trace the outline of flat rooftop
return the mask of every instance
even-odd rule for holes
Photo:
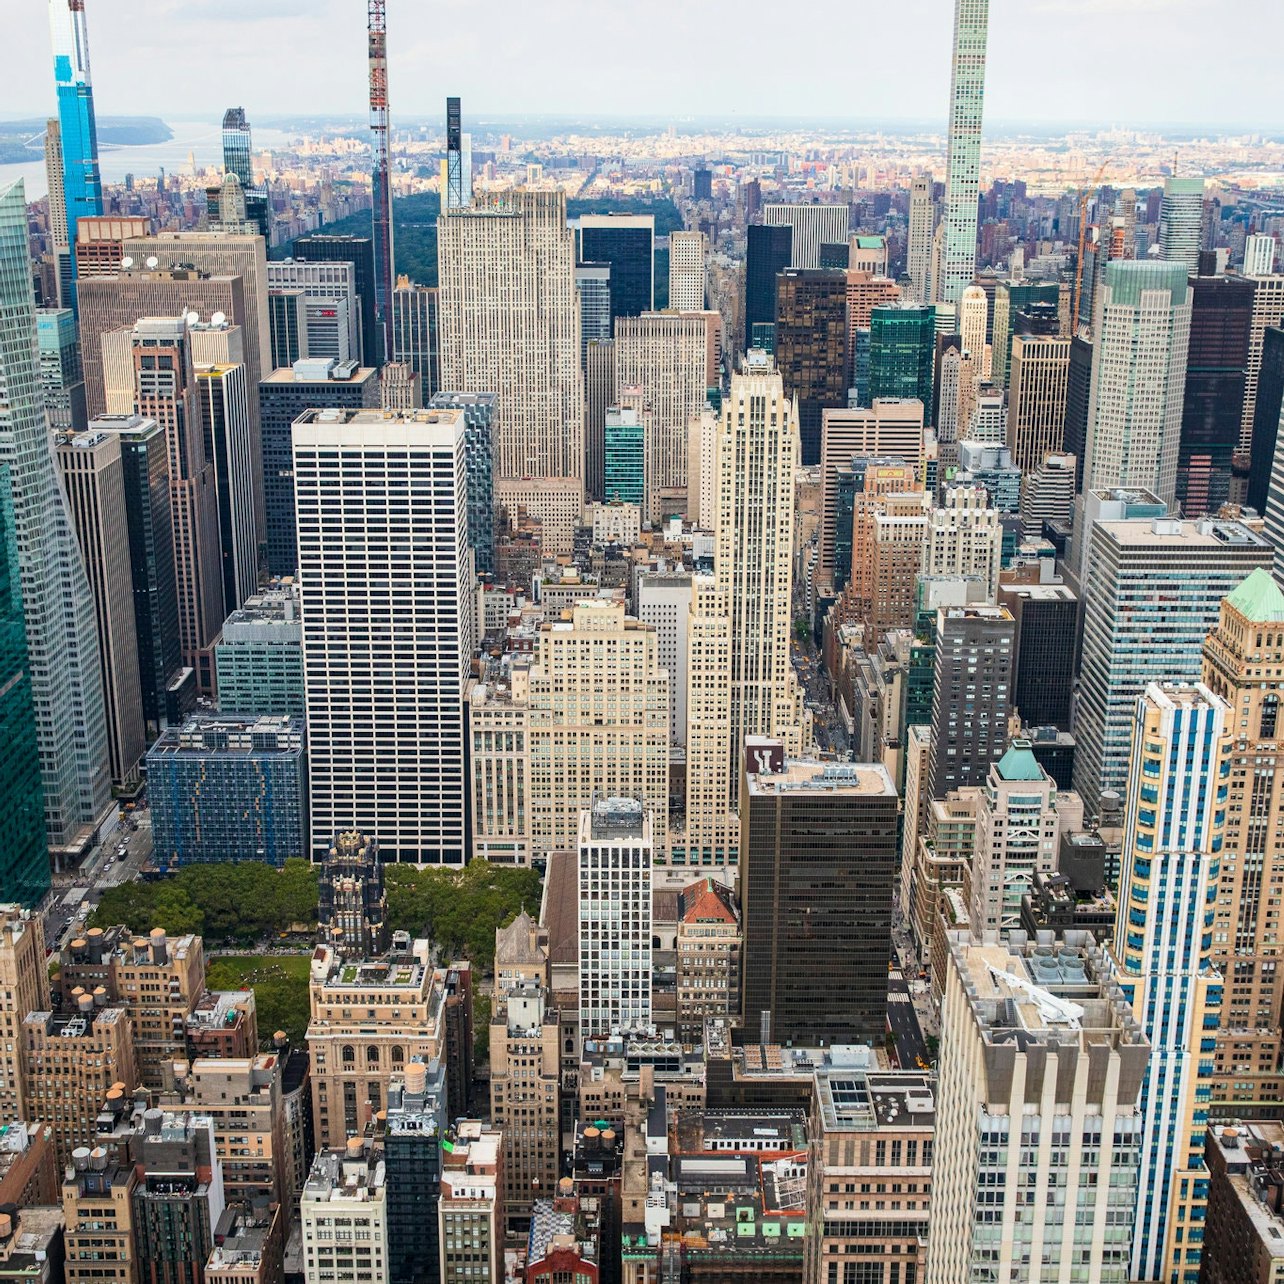
[[[1270,542],[1242,522],[1205,519],[1197,521],[1184,521],[1173,518],[1154,518],[1103,522],[1097,523],[1118,545],[1129,547],[1177,548],[1181,547],[1271,549]]]
[[[924,1073],[893,1071],[866,1072],[841,1069],[824,1069],[816,1072],[816,1090],[824,1128],[828,1131],[863,1131],[888,1128],[925,1129],[935,1127],[935,1100],[932,1076]]]
[[[769,774],[747,776],[748,789],[751,796],[767,796],[798,792],[835,794],[842,796],[856,795],[897,797],[897,791],[886,767],[881,764],[867,763],[835,763],[806,760],[790,760],[782,771]]]

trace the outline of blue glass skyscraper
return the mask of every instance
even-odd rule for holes
[[[63,182],[69,244],[72,248],[73,275],[77,220],[85,216],[99,216],[104,212],[84,7],[84,0],[50,0],[50,18],[63,162]]]

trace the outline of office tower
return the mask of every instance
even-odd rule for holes
[[[423,408],[422,393],[418,375],[406,364],[390,361],[379,370],[381,408],[386,412],[410,411]]]
[[[694,201],[712,201],[712,171],[705,167],[700,167],[692,171],[692,193]]]
[[[1219,880],[1213,940],[1213,967],[1234,982],[1225,991],[1217,1049],[1213,1099],[1238,1112],[1281,1100],[1277,1071],[1281,1047],[1280,1008],[1284,979],[1277,976],[1275,916],[1259,889],[1275,886],[1280,876],[1280,856],[1268,836],[1276,829],[1284,804],[1277,782],[1279,761],[1277,726],[1279,701],[1272,676],[1274,666],[1284,663],[1284,596],[1266,569],[1254,569],[1221,603],[1219,619],[1203,646],[1203,683],[1234,712],[1239,721],[1237,760],[1254,764],[1251,772],[1233,770],[1225,786],[1227,859]]]
[[[244,195],[246,215],[264,238],[268,247],[272,243],[270,210],[266,188],[255,187],[252,164],[252,145],[251,128],[243,107],[231,107],[225,111],[222,123],[223,165],[226,174],[235,176]]]
[[[74,1156],[61,1181],[61,1202],[65,1227],[65,1273],[67,1284],[136,1284],[137,1270],[131,1198],[138,1179],[134,1166],[122,1156],[109,1154],[104,1165],[91,1167],[89,1154]],[[115,1216],[104,1218],[103,1209],[110,1206]]]
[[[997,590],[1001,560],[1003,529],[998,510],[991,505],[988,492],[981,485],[947,486],[943,506],[932,510],[924,547],[923,574],[934,576],[976,576],[986,585],[987,599],[992,602]]]
[[[416,1058],[408,1063],[403,1074],[394,1074],[389,1084],[387,1114],[381,1129],[383,1148],[388,1246],[387,1278],[391,1284],[433,1284],[437,1279],[439,1251],[437,1208],[444,1141],[448,1123],[445,1077],[440,1061],[428,1064]]]
[[[326,361],[297,363],[292,368],[273,371],[258,387],[262,436],[263,466],[266,513],[266,557],[268,573],[275,576],[293,576],[299,568],[296,535],[295,490],[291,450],[291,425],[309,409],[329,409],[346,412],[379,407],[379,377],[376,369]]]
[[[614,343],[610,340],[589,341],[584,350],[585,407],[583,445],[585,464],[585,491],[590,502],[603,500],[604,441],[603,436],[606,408],[616,403]]]
[[[644,467],[644,496],[636,500],[653,522],[676,512],[686,512],[688,500],[688,437],[690,420],[705,408],[710,388],[719,382],[716,354],[720,344],[720,321],[715,313],[648,312],[636,318],[621,318],[616,325],[614,347],[615,360],[614,387],[622,400],[626,388],[640,388],[648,409]],[[609,502],[612,493],[607,488],[602,494]]]
[[[631,408],[614,407],[607,409],[604,427],[604,494],[608,503],[627,503],[642,507],[645,499],[645,440],[650,415]]]
[[[988,344],[986,339],[989,322],[989,305],[986,293],[980,286],[970,285],[961,294],[957,307],[957,323],[964,350],[972,357],[973,377],[979,382],[987,380],[989,376]]]
[[[1192,305],[1184,390],[1176,488],[1176,498],[1185,517],[1197,517],[1207,513],[1215,514],[1230,498],[1232,457],[1239,449],[1243,412],[1244,389],[1255,282],[1231,276],[1195,276],[1190,279]]]
[[[1202,243],[1204,180],[1200,178],[1180,178],[1171,176],[1165,179],[1160,215],[1159,245],[1161,258],[1169,262],[1180,264],[1188,275],[1195,275],[1198,267],[1198,256]]]
[[[976,268],[979,173],[989,7],[988,0],[955,0],[951,77],[947,169],[942,226],[943,232],[940,281],[934,282],[936,299],[946,303],[957,303],[965,289],[972,284]]]
[[[929,500],[916,483],[912,466],[896,456],[853,456],[849,467],[839,470],[834,575],[834,591],[847,590],[845,600],[856,617],[869,621],[876,606],[885,621],[894,604],[905,609],[904,586],[898,582],[896,588],[887,573],[892,566],[879,566],[875,549],[877,516],[885,513],[887,496],[905,496],[906,507],[896,506],[906,516],[913,513],[917,518],[904,533],[904,556],[896,562],[897,569],[909,576],[908,593],[912,605],[913,583],[921,568]],[[888,600],[876,601],[881,593],[888,593]]]
[[[747,229],[745,282],[744,333],[746,347],[758,346],[758,327],[774,326],[777,295],[777,275],[792,264],[793,229],[787,225],[751,224]]]
[[[271,344],[271,364],[273,369],[287,367],[301,359],[331,358],[346,363],[355,357],[355,345],[349,341],[356,321],[349,310],[349,300],[339,297],[314,297],[298,286],[270,287],[268,300]],[[348,269],[346,264],[333,267]],[[281,265],[303,267],[309,265]]]
[[[1047,947],[974,941],[958,930],[945,943],[946,973],[932,1169],[932,1205],[925,1280],[1011,1279],[1052,1284],[1072,1268],[1103,1284],[1128,1282],[1132,1207],[1144,1180],[1141,1162],[1143,1115],[1137,1101],[1148,1066],[1148,1040],[1128,1010],[1109,963],[1089,937]],[[1003,1179],[1008,1156],[1020,1150],[1020,1183]],[[1081,1183],[1066,1173],[1092,1175]]]
[[[1246,277],[1268,276],[1273,272],[1276,252],[1275,238],[1269,235],[1257,234],[1246,236],[1243,255],[1242,275]]]
[[[1076,640],[1079,599],[1066,585],[1058,583],[999,582],[996,604],[1007,608],[1015,621],[1015,651],[1012,700],[1025,727],[1054,726],[1069,730],[1074,681]]]
[[[463,863],[466,831],[461,702],[472,651],[472,556],[467,544],[467,490],[464,411],[420,411],[387,419],[378,411],[314,411],[303,414],[292,429],[308,719],[312,850],[323,852],[335,832],[353,827],[377,836],[388,860],[438,864]],[[408,523],[410,546],[387,543],[386,528],[390,520]],[[421,693],[413,705],[395,698],[407,685]],[[332,465],[336,458],[344,466],[336,486]]]
[[[107,417],[91,421],[90,432],[114,435],[119,440],[128,538],[128,551],[142,714],[149,739],[165,719],[166,693],[182,665],[168,450],[165,431],[152,419],[131,415],[122,417]]]
[[[73,1149],[91,1144],[96,1136],[96,1120],[111,1087],[118,1082],[137,1083],[138,1069],[130,1023],[122,1007],[96,1007],[93,994],[82,992],[76,999],[74,1013],[61,1016],[47,1010],[31,1010],[21,1022],[20,1045],[28,1113],[53,1127],[59,1166],[70,1164]]]
[[[763,221],[765,226],[788,226],[791,231],[789,268],[816,269],[820,267],[820,249],[823,244],[848,243],[850,211],[846,203],[816,204],[768,204],[763,207]]]
[[[641,798],[601,795],[580,815],[578,833],[579,899],[579,1029],[581,1039],[617,1031],[643,1030],[651,1023],[652,950],[652,898],[651,875],[654,853],[652,819]]]
[[[299,591],[296,583],[270,587],[249,598],[225,620],[215,651],[216,688],[221,711],[229,713],[302,717],[305,709],[301,622],[298,609]]]
[[[808,1174],[806,1200],[808,1221],[813,1230],[804,1243],[803,1284],[823,1284],[851,1262],[854,1253],[871,1278],[906,1277],[912,1281],[922,1278],[928,1227],[935,1114],[935,1084],[928,1074],[916,1071],[881,1072],[866,1068],[827,1066],[817,1070],[810,1104]],[[833,1195],[836,1189],[867,1194],[890,1177],[904,1192],[897,1218],[855,1218]],[[863,1212],[874,1204],[864,1198],[850,1201]]]
[[[373,1280],[389,1279],[389,1259],[394,1250],[388,1233],[387,1162],[372,1143],[358,1136],[348,1139],[344,1148],[321,1150],[314,1159],[300,1199],[299,1213],[304,1241],[315,1248],[305,1257],[304,1284],[313,1284],[359,1274]],[[353,1235],[350,1240],[335,1233],[336,1222]]]
[[[1052,453],[1045,456],[1042,465],[1023,476],[1020,506],[1023,537],[1028,540],[1045,536],[1045,524],[1052,523],[1067,531],[1071,527],[1074,504],[1076,460],[1072,454]]]
[[[613,332],[621,317],[637,316],[654,308],[654,215],[594,214],[578,218],[580,261],[590,263],[610,264],[611,322]]]
[[[953,789],[984,784],[991,765],[1007,748],[1014,662],[1015,622],[1006,607],[972,606],[941,609],[937,614],[933,687],[930,795],[943,800]]]
[[[472,800],[470,816],[470,850],[472,858],[507,864],[529,865],[531,847],[528,802],[530,779],[529,734],[530,716],[528,670],[524,665],[513,669],[511,686],[490,682],[470,683],[466,700],[467,735],[470,754],[468,774]]]
[[[581,362],[585,364],[588,345],[592,342],[610,341],[611,335],[610,286],[611,265],[607,263],[581,263],[576,264],[575,278],[580,300],[581,326]]]
[[[1057,282],[1000,281],[996,284],[993,300],[991,332],[992,357],[991,378],[997,386],[1005,388],[1009,386],[1012,343],[1014,335],[1022,330],[1021,316],[1033,309],[1055,309],[1059,306],[1061,285]],[[1053,335],[1062,333],[1058,322],[1058,328],[1052,331]]]
[[[165,868],[200,862],[252,859],[278,865],[308,852],[306,760],[301,719],[279,715],[198,714],[164,731],[147,753],[156,863]]]
[[[22,1026],[28,1012],[49,1010],[50,995],[43,920],[40,915],[14,904],[0,905],[0,981],[5,997],[0,1003],[0,1031],[3,1035],[5,1052],[0,1057],[0,1107],[9,1121],[30,1118],[22,1052]],[[42,878],[47,887],[47,872]]]
[[[565,196],[559,191],[520,191],[478,199],[470,209],[443,213],[438,228],[440,295],[442,387],[458,391],[495,393],[497,397],[495,474],[497,479],[583,478],[584,381],[580,366],[579,314],[575,283],[574,235],[566,225]]]
[[[21,182],[0,190],[0,384],[6,391],[0,410],[0,464],[8,465],[13,501],[13,519],[43,788],[48,845],[65,847],[101,819],[110,802],[110,771],[101,664],[96,638],[93,601],[52,450],[40,388],[34,310],[32,305],[24,192]]]
[[[1254,291],[1250,327],[1248,355],[1245,372],[1244,413],[1241,429],[1240,450],[1251,450],[1254,437],[1254,427],[1259,381],[1263,368],[1266,331],[1270,328],[1284,327],[1284,274],[1254,277]]]
[[[403,276],[398,279],[392,295],[392,331],[393,335],[392,360],[409,366],[419,375],[425,404],[441,389],[439,337],[439,292],[437,288],[415,285]]]
[[[439,1240],[441,1247],[438,1284],[474,1284],[481,1280],[499,1280],[503,1274],[505,1213],[503,1196],[504,1182],[501,1133],[474,1120],[462,1120],[451,1130],[450,1149],[444,1154],[439,1207]]]
[[[1250,464],[1246,498],[1247,504],[1266,517],[1269,530],[1275,535],[1278,505],[1271,500],[1272,478],[1277,452],[1284,436],[1279,429],[1284,416],[1284,327],[1266,329],[1258,379],[1250,452]]]
[[[704,311],[706,266],[709,249],[708,239],[702,231],[675,231],[669,235],[669,276],[668,309],[684,312]]]
[[[906,270],[910,279],[910,295],[913,302],[921,304],[931,302],[933,298],[931,277],[932,247],[936,222],[936,209],[934,183],[930,174],[920,174],[913,179],[910,189]]]
[[[42,392],[51,427],[56,430],[69,431],[83,429],[87,421],[85,386],[74,312],[69,308],[38,309],[36,313],[39,366]]]
[[[333,261],[308,262],[289,259],[267,263],[272,370],[291,365],[294,361],[311,357],[333,357],[342,362],[357,359],[360,353],[362,316],[354,263]],[[420,364],[429,348],[435,355],[436,313],[430,310],[436,296],[422,297],[420,288],[401,283],[394,293],[394,354],[427,376]],[[404,327],[399,338],[396,326]]]
[[[1120,485],[1148,487],[1171,506],[1175,499],[1181,432],[1182,396],[1190,329],[1192,293],[1184,265],[1148,261],[1120,261],[1107,264],[1101,300],[1096,310],[1095,341],[1083,485],[1092,488]]]
[[[296,239],[292,248],[296,263],[317,264],[350,264],[360,323],[360,350],[359,354],[362,365],[374,368],[379,364],[380,340],[376,314],[374,249],[370,237],[314,233]]]
[[[441,391],[434,394],[427,406],[434,410],[463,410],[465,423],[465,445],[468,505],[468,539],[474,555],[474,569],[477,574],[491,574],[494,568],[494,512],[493,489],[494,455],[494,425],[496,412],[496,394],[484,392],[470,393]]]
[[[108,432],[88,431],[57,435],[56,454],[93,597],[105,701],[109,754],[113,784],[127,790],[136,785],[146,744],[141,700],[140,673],[129,547],[124,474],[119,436]]]
[[[786,397],[796,400],[798,409],[801,464],[806,465],[820,462],[821,411],[825,408],[842,408],[847,402],[847,316],[846,311],[847,273],[837,270],[787,270],[777,277],[776,325],[774,350],[777,368],[783,380]]]
[[[1071,342],[1068,338],[1017,335],[1012,338],[1011,372],[1007,414],[1007,444],[1018,467],[1027,474],[1039,468],[1046,455],[1063,449]]]
[[[932,405],[933,367],[936,343],[936,319],[934,309],[929,306],[904,305],[897,307],[875,307],[872,312],[870,326],[870,401],[888,398],[916,398],[926,406]]]
[[[320,936],[346,961],[376,958],[387,951],[389,934],[386,919],[386,893],[382,865],[379,859],[377,840],[356,830],[347,830],[334,835],[331,845],[320,864],[318,921]]]
[[[82,217],[103,215],[103,203],[84,4],[80,0],[50,0],[49,9],[58,105],[59,132],[62,152],[61,178],[65,209],[65,229],[70,244],[77,240],[77,222]]]
[[[1119,982],[1152,1052],[1140,1100],[1145,1120],[1130,1279],[1198,1280],[1199,1240],[1190,1230],[1203,1225],[1207,1180],[1204,1165],[1205,1121],[1214,1068],[1210,1032],[1216,1029],[1223,1000],[1223,979],[1214,969],[1212,950],[1218,881],[1222,863],[1226,812],[1206,800],[1230,781],[1233,746],[1228,705],[1201,684],[1151,682],[1135,700],[1118,916],[1113,951]]]
[[[596,796],[640,798],[652,820],[656,852],[662,860],[667,853],[670,676],[660,665],[655,631],[625,616],[623,603],[582,601],[573,607],[570,622],[546,622],[536,635],[534,660],[529,673],[530,725],[528,740],[533,776],[528,795],[533,850],[539,854],[572,848],[578,836],[581,811],[589,809]]]
[[[1220,603],[1256,567],[1270,567],[1272,551],[1268,541],[1241,523],[1204,520],[1195,524],[1157,517],[1151,520],[1097,521],[1091,526],[1083,574],[1079,577],[1084,599],[1079,688],[1073,729],[1078,743],[1075,766],[1075,787],[1091,810],[1104,791],[1125,792],[1135,702],[1152,682],[1195,682],[1200,676],[1200,657],[1205,637],[1217,622]]]
[[[886,1031],[886,982],[895,866],[898,801],[895,786],[882,764],[844,764],[788,759],[781,743],[750,737],[745,750],[740,843],[744,937],[743,1027],[754,1042],[802,1045],[881,1041]],[[826,974],[842,974],[842,987],[817,986],[815,979]]]
[[[1063,449],[1076,458],[1076,492],[1084,487],[1084,461],[1091,420],[1091,399],[1095,344],[1092,339],[1079,334],[1072,337],[1070,343],[1065,422],[1063,437]]]
[[[851,383],[849,398],[854,395],[856,405],[869,405],[869,358],[870,324],[874,307],[894,305],[901,297],[901,287],[888,277],[874,275],[864,270],[851,269],[846,272],[847,346],[847,375]]]
[[[736,899],[730,888],[712,878],[703,877],[679,891],[677,910],[677,969],[676,978],[678,1038],[685,1042],[702,1043],[706,1021],[737,1021],[740,1010],[740,986],[743,937]]]
[[[692,599],[692,576],[688,571],[640,571],[636,585],[637,617],[643,624],[655,629],[659,665],[670,675],[670,743],[677,745],[684,743],[686,731],[687,665],[687,629]]]

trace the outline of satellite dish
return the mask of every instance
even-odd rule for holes
[[[199,321],[199,314],[195,311],[190,311],[186,313],[185,321],[188,327],[195,326]]]
[[[134,266],[134,259],[130,256],[125,256],[121,261],[120,265],[122,269],[128,270]]]
[[[159,259],[155,256],[149,256],[144,263],[149,270],[155,270],[159,265]]]
[[[211,326],[218,327],[225,325],[227,320],[225,314],[221,311],[215,311],[211,317]]]

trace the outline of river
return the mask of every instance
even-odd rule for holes
[[[161,167],[168,174],[191,172],[188,166],[189,153],[193,154],[197,168],[221,165],[222,155],[221,115],[206,121],[167,122],[175,135],[166,142],[152,145],[100,147],[100,168],[104,184],[121,183],[130,172],[138,177],[154,177]],[[42,197],[48,192],[42,145],[30,162],[0,164],[0,188],[19,178],[24,179],[26,199],[30,202]],[[264,128],[253,130],[253,140],[256,150],[268,150],[285,146],[296,135],[280,130]]]

